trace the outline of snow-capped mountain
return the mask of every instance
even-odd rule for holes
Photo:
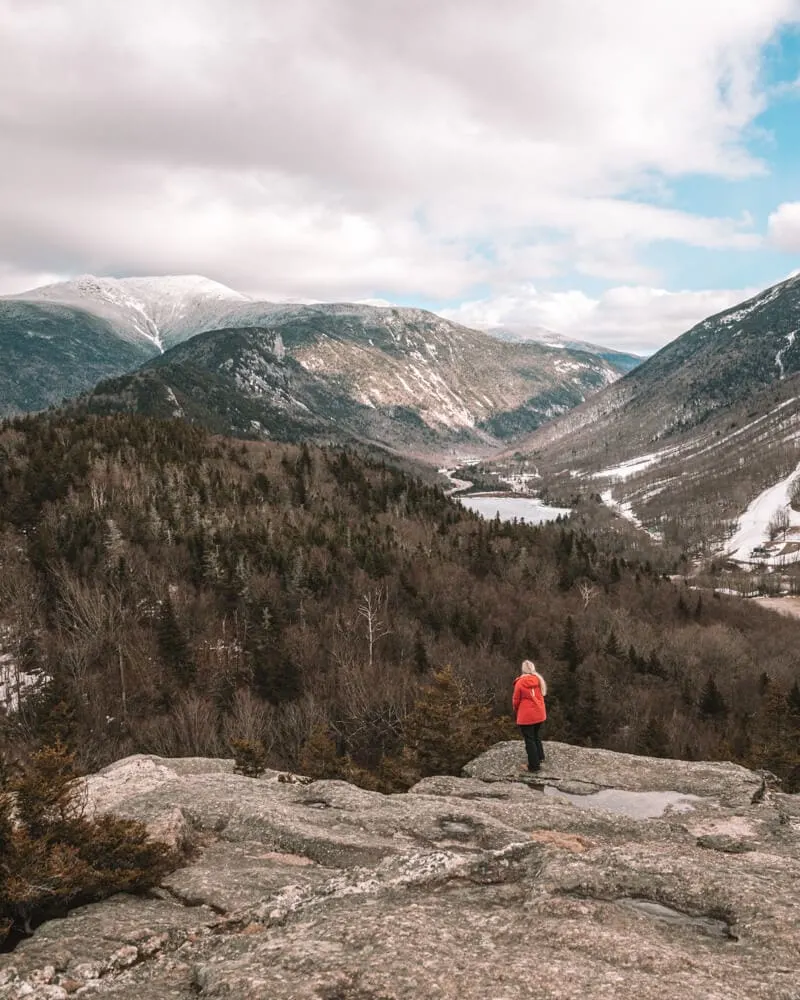
[[[552,347],[581,351],[601,357],[613,364],[617,369],[624,373],[638,366],[643,361],[640,356],[614,350],[588,342],[571,338],[542,327],[517,324],[511,325],[495,325],[486,327],[486,332],[499,339],[514,342],[536,342]]]
[[[249,298],[215,281],[196,275],[153,277],[139,277],[119,279],[87,275],[72,280],[41,287],[13,297],[17,300],[35,303],[55,303],[76,308],[105,320],[113,325],[119,337],[128,341],[152,344],[159,352],[200,332],[226,325],[226,318],[234,306],[250,303]]]
[[[515,448],[535,456],[535,461],[554,478],[583,484],[594,492],[610,491],[608,497],[652,529],[677,541],[687,540],[724,548],[726,537],[736,531],[741,513],[763,491],[790,476],[800,461],[800,280],[797,275],[728,310],[704,320],[614,384],[574,410],[535,432]]]
[[[384,415],[390,412],[418,421],[432,439],[462,436],[488,447],[532,428],[572,407],[619,376],[621,368],[597,354],[536,344],[509,344],[422,310],[361,304],[280,304],[256,301],[215,282],[196,276],[114,279],[88,276],[0,299],[0,327],[19,360],[10,376],[17,384],[36,383],[37,392],[13,393],[0,382],[0,414],[36,408],[91,388],[100,378],[123,374],[187,340],[214,330],[261,329],[271,344],[276,329],[283,335],[284,349],[306,371],[347,393],[355,404]],[[108,339],[101,370],[84,360],[95,352],[97,336]],[[68,350],[58,337],[59,326],[49,322],[56,315],[70,335]],[[49,345],[32,360],[26,338]],[[85,351],[81,345],[81,330],[87,338]],[[47,332],[38,331],[48,317]]]

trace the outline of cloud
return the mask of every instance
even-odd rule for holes
[[[778,249],[785,252],[794,253],[800,252],[800,202],[784,202],[768,217],[768,231],[770,242]]]
[[[559,292],[539,292],[532,285],[498,297],[466,302],[458,308],[442,311],[446,317],[469,326],[485,329],[504,326],[520,332],[528,328],[546,328],[573,338],[606,345],[624,351],[645,355],[652,353],[705,318],[730,307],[756,294],[757,289],[745,289],[672,292],[657,288],[638,286],[620,286],[611,288],[595,299],[578,290]]]
[[[96,0],[0,0],[0,264],[18,274],[201,272],[249,292],[283,297],[336,298],[395,297],[460,298],[476,287],[509,288],[571,272],[626,284],[657,283],[659,275],[640,263],[641,249],[658,240],[709,248],[753,249],[760,241],[747,217],[704,217],[641,198],[688,173],[737,179],[766,169],[747,151],[748,128],[765,104],[759,74],[761,50],[781,24],[800,15],[798,0],[731,0],[699,4],[694,0],[561,0],[554,4],[476,0],[292,0],[140,0],[136,5]]]

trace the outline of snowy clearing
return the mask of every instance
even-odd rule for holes
[[[800,463],[793,472],[757,496],[740,517],[738,528],[726,545],[725,550],[734,561],[745,563],[759,562],[768,565],[783,565],[800,560],[800,549],[786,552],[783,543],[759,553],[753,559],[753,550],[763,549],[770,542],[768,528],[770,520],[778,510],[785,509],[789,518],[789,533],[794,529],[800,529],[800,512],[794,511],[789,504],[792,485],[800,476]]]
[[[591,478],[596,479],[605,478],[626,479],[651,466],[672,453],[676,449],[666,449],[661,451],[645,455],[623,462],[618,465],[592,474]]]

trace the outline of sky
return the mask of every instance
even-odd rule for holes
[[[649,354],[708,315],[733,304],[800,269],[800,0],[392,0],[39,0],[0,0],[0,295],[79,275],[202,274],[256,297],[283,300],[372,300],[422,306],[473,326],[543,327],[624,350]]]

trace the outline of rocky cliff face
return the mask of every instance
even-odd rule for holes
[[[0,962],[0,997],[233,998],[312,1000],[418,1000],[425,997],[492,999],[625,997],[692,1000],[796,1000],[800,935],[800,798],[772,790],[768,778],[731,764],[656,760],[548,743],[548,760],[535,782],[521,778],[522,744],[502,743],[465,768],[465,777],[427,778],[406,794],[385,796],[335,781],[308,782],[271,772],[256,780],[234,775],[229,761],[129,757],[88,780],[90,808],[145,819],[158,835],[195,843],[194,858],[149,898],[119,896],[44,925]]]

